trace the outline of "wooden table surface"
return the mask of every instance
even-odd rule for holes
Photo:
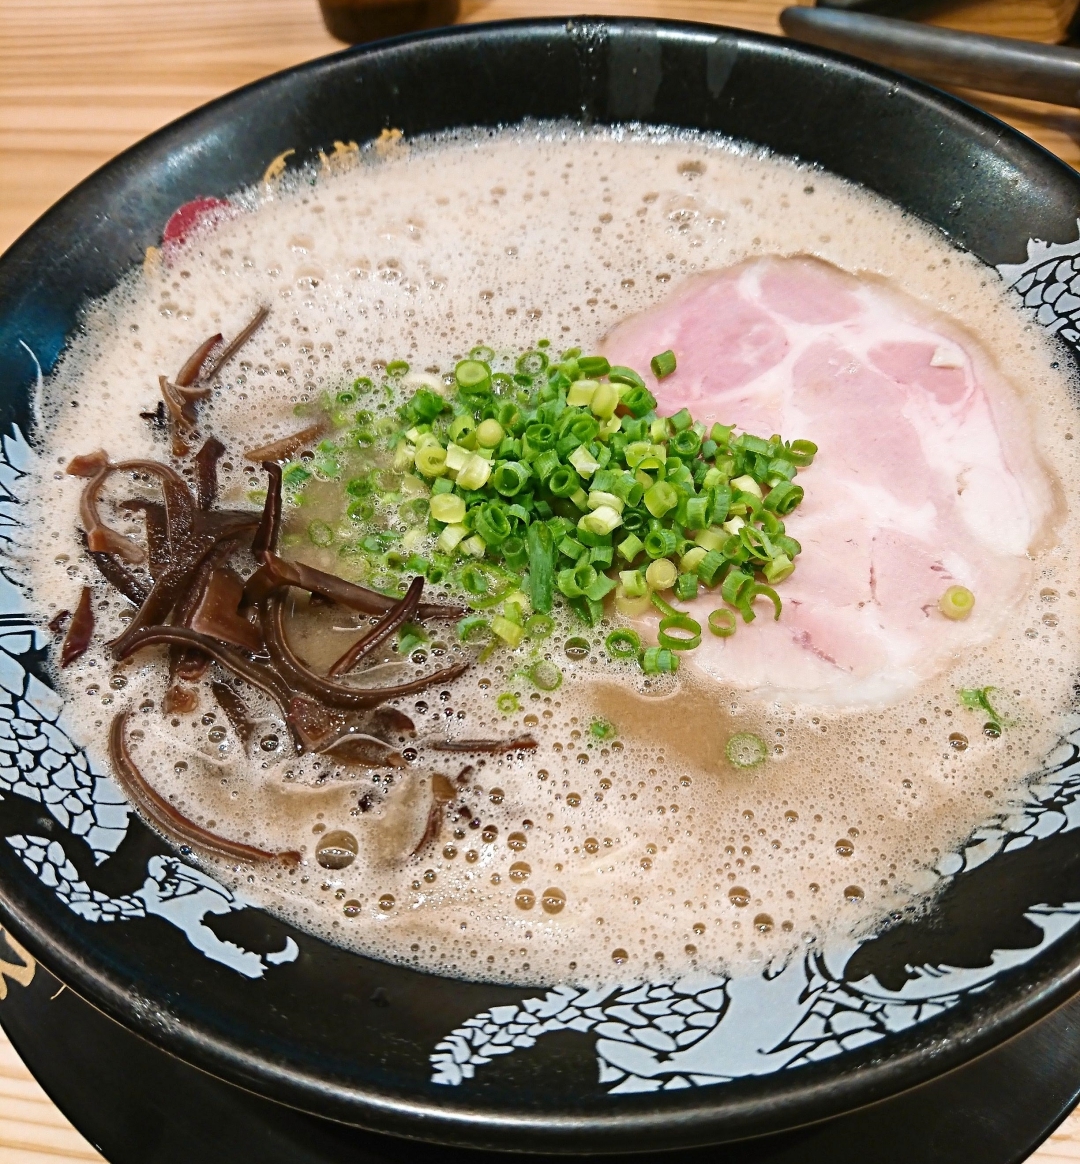
[[[342,47],[324,29],[314,0],[0,0],[0,252],[69,188],[128,145],[183,113],[241,84]],[[45,1164],[102,1159],[51,1104],[0,1032],[0,1164]],[[463,0],[461,20],[470,22],[530,15],[617,14],[682,18],[777,32],[782,0]],[[933,19],[935,23],[1048,41],[1059,39],[1076,0],[959,0]],[[1080,111],[1000,97],[971,98],[1031,136],[1073,165],[1080,167]],[[1028,1163],[1080,1159],[1080,1116],[1073,1115]],[[21,989],[0,976],[0,1008],[9,989]]]

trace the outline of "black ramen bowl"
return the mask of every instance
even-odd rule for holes
[[[326,944],[246,904],[173,851],[132,813],[69,737],[46,671],[47,639],[30,624],[19,591],[0,582],[0,922],[66,984],[103,1011],[171,1053],[239,1085],[315,1114],[406,1136],[466,1146],[569,1153],[640,1151],[720,1142],[790,1128],[863,1105],[943,1073],[1014,1034],[1075,992],[1080,977],[1080,748],[1065,740],[1031,790],[1027,811],[988,820],[940,869],[945,884],[933,910],[842,952],[811,952],[756,978],[666,983],[636,990],[528,989],[451,980],[381,963]],[[935,227],[1021,293],[1038,324],[1059,332],[1064,360],[1080,338],[1071,314],[1080,304],[1068,285],[1079,270],[1080,177],[1011,128],[936,90],[837,55],[768,37],[701,25],[583,18],[452,29],[374,45],[301,66],[227,96],[152,136],[92,175],[33,226],[0,261],[0,521],[17,524],[36,377],[54,366],[86,305],[140,261],[175,208],[201,195],[222,195],[259,179],[270,160],[288,148],[300,164],[336,140],[368,141],[390,126],[409,134],[543,117],[602,125],[633,122],[716,131],[812,164],[863,185]]]

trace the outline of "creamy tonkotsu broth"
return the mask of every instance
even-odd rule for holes
[[[299,850],[299,865],[192,855],[247,898],[315,935],[373,956],[453,976],[535,984],[666,979],[696,970],[744,972],[809,943],[870,932],[888,915],[924,903],[938,881],[934,869],[986,816],[1009,809],[1073,719],[1078,607],[1070,548],[1079,544],[1074,398],[1053,347],[987,268],[881,199],[830,176],[708,136],[534,127],[384,144],[293,182],[278,180],[243,193],[201,233],[149,261],[94,307],[38,402],[35,470],[21,566],[43,623],[92,587],[96,630],[89,650],[56,676],[76,737],[104,764],[114,715],[127,709],[128,748],[143,777],[187,817],[214,833],[272,852]],[[195,709],[163,712],[169,670],[161,646],[117,664],[108,648],[133,611],[90,563],[79,539],[82,480],[63,471],[73,457],[104,448],[112,459],[172,459],[168,439],[139,416],[158,407],[160,385],[208,334],[235,335],[261,304],[271,313],[198,407],[198,431],[225,444],[218,505],[259,512],[267,475],[242,452],[297,431],[305,406],[366,376],[377,388],[361,400],[376,427],[420,383],[437,387],[477,343],[493,348],[496,368],[539,342],[603,353],[642,372],[667,416],[686,404],[697,419],[817,442],[818,458],[797,476],[807,499],[786,521],[803,548],[778,622],[765,607],[729,640],[709,636],[672,677],[606,658],[604,636],[629,621],[609,606],[602,627],[586,628],[558,605],[552,637],[481,657],[447,622],[430,621],[415,664],[387,645],[350,683],[391,683],[470,659],[465,675],[392,702],[417,731],[393,742],[405,761],[373,768],[295,751],[278,706],[252,688],[234,684],[256,719],[246,745],[210,688],[225,677],[216,666],[193,685]],[[312,462],[303,506],[286,500],[282,556],[373,586],[411,577],[366,575],[349,555],[340,481],[321,481]],[[370,620],[291,590],[287,603],[296,650],[322,672]],[[141,542],[144,515],[115,508],[126,497],[161,497],[153,481],[116,473],[101,494],[104,520]],[[432,741],[530,735],[537,749],[489,755],[435,751]],[[952,623],[934,605],[950,578],[976,593],[972,617]],[[764,740],[768,757],[750,768],[735,767],[724,749],[739,732]],[[556,690],[539,689],[524,672],[545,655],[564,675]],[[670,346],[680,370],[658,384],[647,359]],[[957,695],[989,686],[1000,725]],[[720,598],[708,590],[687,605],[703,623]],[[410,374],[386,395],[386,364],[407,360]],[[656,640],[656,616],[633,620],[646,643]],[[315,519],[331,530],[324,546],[304,536]],[[853,417],[846,400],[878,399],[886,401]],[[459,599],[429,584],[430,601]]]

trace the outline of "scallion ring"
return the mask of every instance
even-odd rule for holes
[[[726,608],[718,608],[710,613],[708,617],[708,625],[711,632],[720,637],[729,637],[735,633],[737,625],[734,613]]]
[[[529,638],[538,640],[549,637],[553,632],[555,625],[554,621],[550,616],[543,614],[534,614],[525,621],[524,628]]]
[[[605,648],[609,656],[613,659],[625,660],[637,657],[641,647],[640,637],[636,632],[630,629],[619,629],[610,633],[605,640]]]
[[[487,618],[474,615],[461,619],[457,624],[457,633],[460,641],[473,644],[487,641],[490,637],[490,624]]]
[[[688,615],[680,613],[660,619],[658,637],[659,645],[670,650],[691,650],[700,646],[702,629],[700,624]]]
[[[939,600],[939,610],[948,618],[952,620],[964,620],[971,614],[975,604],[975,595],[968,589],[961,586],[952,586],[947,589]]]
[[[767,755],[767,745],[760,737],[752,733],[738,733],[730,737],[725,748],[725,753],[728,759],[735,767],[742,768],[752,767],[764,761]]]
[[[540,660],[532,666],[528,673],[529,678],[536,687],[543,691],[554,691],[561,685],[563,678],[562,672],[551,660]]]

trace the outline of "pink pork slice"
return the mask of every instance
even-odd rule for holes
[[[951,665],[964,651],[994,638],[1035,579],[1030,553],[1048,541],[1059,492],[1036,453],[1027,408],[971,334],[882,280],[854,277],[816,259],[766,257],[688,280],[660,305],[617,326],[602,346],[610,362],[647,370],[652,355],[672,348],[678,370],[660,382],[645,375],[663,416],[686,406],[697,420],[727,423],[756,435],[812,439],[820,449],[813,465],[797,475],[806,499],[785,523],[803,549],[794,574],[777,588],[783,600],[783,616],[774,622],[771,605],[759,600],[756,619],[725,640],[705,632],[701,647],[682,659],[722,681],[783,702],[840,706],[879,705],[896,701]],[[976,596],[975,612],[964,622],[949,621],[938,611],[938,598],[952,584],[967,586]],[[705,591],[685,605],[704,627],[708,613],[720,605],[718,591]],[[643,616],[638,627],[654,641],[656,617]]]

